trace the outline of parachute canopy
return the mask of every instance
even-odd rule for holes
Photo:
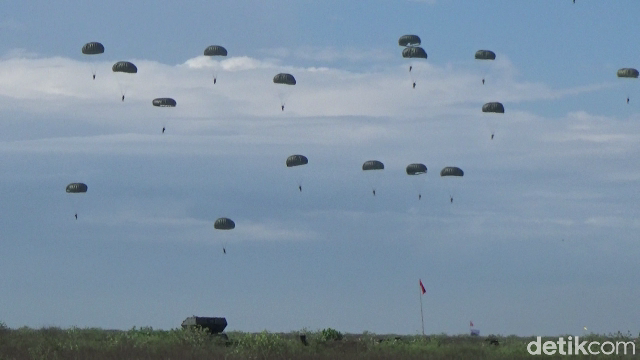
[[[158,107],[174,107],[178,104],[177,103],[174,99],[170,98],[157,98],[152,101],[152,105]]]
[[[286,160],[286,166],[289,167],[299,166],[308,164],[308,158],[302,155],[290,155]]]
[[[415,35],[404,35],[399,38],[398,42],[399,46],[418,46],[421,44],[421,40],[419,36]]]
[[[132,74],[137,73],[137,68],[133,63],[126,61],[122,61],[115,63],[112,67],[112,71],[115,72],[131,73]]]
[[[296,85],[296,81],[293,75],[285,73],[280,73],[276,75],[275,75],[273,79],[273,82],[277,84],[294,85]]]
[[[230,230],[235,228],[235,224],[231,219],[227,218],[219,218],[215,221],[214,226],[214,228],[220,230]]]
[[[441,177],[448,176],[464,176],[464,173],[460,168],[456,167],[446,167],[441,170],[440,175]]]
[[[427,168],[424,164],[418,163],[414,163],[409,165],[406,167],[406,173],[409,175],[415,175],[426,174],[427,172]]]
[[[422,58],[427,59],[427,54],[425,50],[423,48],[419,47],[408,47],[404,49],[403,48],[402,54],[403,58]]]
[[[475,54],[475,59],[482,60],[495,60],[496,56],[496,55],[493,51],[487,50],[478,50]]]
[[[362,166],[362,169],[366,171],[367,170],[382,170],[384,169],[384,165],[382,162],[375,160],[370,160],[365,162],[364,162]]]
[[[101,43],[97,42],[89,42],[82,47],[82,53],[86,55],[95,55],[104,53],[104,47]]]
[[[489,113],[504,113],[505,110],[503,104],[499,102],[490,102],[485,104],[484,104],[482,108],[482,112]]]
[[[617,76],[623,78],[638,78],[640,74],[638,70],[633,68],[622,68],[617,71]]]
[[[207,56],[227,56],[227,51],[224,47],[217,45],[212,45],[207,47],[204,51],[204,55]]]
[[[87,185],[83,183],[72,183],[68,185],[67,184],[66,191],[68,193],[86,193],[88,189]]]

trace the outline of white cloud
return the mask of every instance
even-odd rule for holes
[[[90,100],[101,105],[112,104],[119,98],[119,88],[123,80],[131,83],[127,91],[127,107],[129,102],[146,102],[155,97],[170,96],[176,98],[182,116],[202,117],[240,115],[278,117],[285,116],[422,116],[456,112],[460,114],[477,115],[478,109],[488,98],[499,99],[509,108],[510,103],[546,99],[554,99],[599,90],[598,86],[555,90],[540,84],[520,83],[508,75],[495,77],[497,85],[488,93],[476,85],[477,75],[472,72],[450,66],[438,67],[423,61],[414,65],[418,86],[413,90],[405,67],[391,67],[378,71],[357,73],[324,67],[299,68],[278,66],[272,62],[244,57],[233,57],[219,61],[200,56],[187,60],[183,65],[171,66],[145,60],[132,60],[139,68],[138,74],[118,78],[110,71],[111,61],[101,60],[93,65],[97,70],[97,79],[91,82],[89,63],[63,58],[10,58],[0,62],[0,95],[14,99],[37,99],[41,106],[25,105],[25,110],[38,111],[43,105],[50,111],[50,106],[57,107],[84,105],[82,100]],[[273,84],[272,77],[282,70],[296,75],[298,84],[290,88]],[[287,110],[283,115],[279,111],[278,93],[281,89],[290,92],[286,101]],[[218,85],[213,86],[209,68],[219,70]]]
[[[220,61],[215,60],[211,57],[204,56],[200,56],[188,60],[183,64],[189,68],[195,69],[210,68],[219,68],[226,71],[239,71],[254,70],[262,68],[263,69],[271,69],[275,67],[275,65],[267,61],[262,61],[244,56],[240,57],[232,57],[228,59],[218,60]]]
[[[391,65],[381,70],[353,72],[332,68],[283,67],[269,61],[243,57],[231,57],[220,61],[200,56],[175,66],[144,60],[131,59],[139,67],[139,73],[129,77],[132,83],[125,102],[121,102],[118,82],[110,68],[113,62],[102,58],[96,62],[97,78],[92,81],[89,63],[65,58],[8,58],[0,61],[0,109],[36,119],[43,123],[30,129],[17,123],[11,125],[22,130],[4,133],[24,133],[28,135],[0,142],[0,151],[7,153],[71,153],[80,149],[91,154],[180,154],[203,155],[248,154],[267,147],[273,150],[283,146],[312,150],[318,148],[331,157],[346,152],[355,157],[384,155],[390,163],[417,156],[421,147],[428,150],[426,162],[448,158],[451,162],[470,163],[481,160],[484,166],[499,171],[544,167],[557,171],[571,159],[577,166],[595,156],[626,156],[640,151],[640,130],[635,121],[574,111],[563,117],[550,119],[518,109],[516,102],[531,102],[568,97],[601,89],[600,85],[566,89],[552,89],[542,83],[519,83],[514,71],[498,71],[493,79],[498,85],[487,88],[478,85],[478,75],[468,69],[448,65],[441,67],[425,62],[417,63],[414,70],[419,78],[417,89],[412,89],[406,66]],[[489,115],[481,113],[480,108],[488,99],[501,100],[508,110],[500,122],[496,139],[487,143]],[[453,147],[450,138],[485,152],[505,147],[511,151],[484,160],[464,147]],[[600,172],[600,180],[635,181],[640,175],[612,169]],[[273,74],[286,70],[296,76],[298,83],[295,87],[278,86],[272,82]],[[151,107],[151,98],[168,96],[175,98],[179,104],[174,110]],[[277,93],[282,87],[292,91],[282,113]],[[219,67],[218,83],[213,85],[210,72],[212,67]],[[163,137],[157,136],[162,125],[170,129]],[[500,68],[514,68],[506,58]]]
[[[344,60],[351,62],[365,62],[386,61],[393,60],[393,55],[380,49],[364,49],[354,48],[338,49],[334,47],[321,47],[305,46],[294,50],[293,55],[297,58],[310,61],[329,62],[334,62]]]

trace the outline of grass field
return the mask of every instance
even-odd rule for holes
[[[266,331],[259,333],[228,332],[227,337],[211,335],[205,331],[193,329],[154,330],[148,327],[136,328],[126,331],[91,328],[83,329],[78,328],[62,329],[53,327],[37,329],[26,328],[10,329],[0,323],[0,360],[45,359],[186,359],[339,359],[516,359],[531,358],[526,348],[532,337],[500,336],[479,337],[438,335],[419,336],[378,335],[369,333],[359,334],[343,334],[333,329],[287,333],[271,333]],[[590,335],[584,338],[590,341],[633,341],[632,335],[619,333],[606,336]],[[573,358],[587,358],[587,356],[542,355],[537,357],[548,359]],[[624,356],[589,356],[589,358],[637,358],[632,355]],[[301,333],[306,336],[306,345],[301,339]],[[557,337],[547,339],[557,341]]]

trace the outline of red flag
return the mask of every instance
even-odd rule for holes
[[[422,294],[425,294],[426,292],[426,290],[421,280],[421,278],[419,282]]]
[[[473,327],[474,325],[472,321],[470,321],[470,327]]]

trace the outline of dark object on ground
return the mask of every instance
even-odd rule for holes
[[[489,336],[489,337],[484,340],[490,345],[499,346],[499,342],[497,338],[493,336]]]
[[[308,346],[308,344],[306,334],[301,334],[299,335],[301,342],[302,342],[304,346]]]
[[[181,324],[182,328],[199,327],[209,330],[213,334],[217,334],[223,332],[227,325],[226,318],[222,317],[203,317],[193,316],[185,319]]]

